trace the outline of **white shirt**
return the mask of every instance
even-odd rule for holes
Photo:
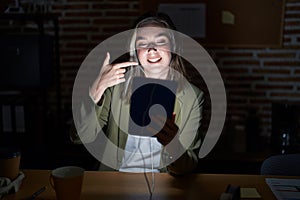
[[[121,167],[120,167],[119,171],[126,172],[159,172],[160,161],[161,157],[162,145],[158,142],[156,137],[147,137],[132,135],[128,135],[128,136],[125,148],[125,152]]]

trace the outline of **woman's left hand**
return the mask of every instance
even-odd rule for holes
[[[178,127],[175,123],[175,115],[173,115],[172,119],[169,119],[167,118],[165,123],[163,125],[164,118],[161,116],[154,116],[153,119],[157,126],[162,128],[158,133],[154,134],[154,137],[157,137],[157,140],[164,146],[165,146],[171,142],[176,135],[178,131],[179,128]],[[154,129],[151,130],[154,131]]]

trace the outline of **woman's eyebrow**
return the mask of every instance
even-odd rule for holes
[[[169,36],[165,33],[160,33],[154,37],[162,37],[163,36],[167,37]]]
[[[145,38],[141,36],[139,36],[135,39],[138,40],[144,40]]]
[[[162,37],[167,37],[169,36],[165,33],[160,33],[156,35],[155,34],[155,38]],[[142,36],[138,36],[136,39],[136,41],[141,40],[146,40],[146,38]]]

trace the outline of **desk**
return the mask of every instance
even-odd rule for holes
[[[218,200],[221,193],[224,192],[228,184],[239,185],[242,187],[256,187],[264,200],[276,200],[273,194],[266,184],[264,178],[268,176],[250,175],[236,175],[214,174],[194,174],[182,177],[174,177],[166,173],[155,173],[155,189],[151,200],[180,200],[189,199]],[[90,171],[86,171],[83,184],[82,199],[87,200],[100,200],[105,199],[114,200],[118,199],[127,200],[150,200],[149,195],[145,179],[144,174],[136,173],[108,172]],[[16,194],[9,195],[4,198],[4,200],[19,200],[28,197],[37,190],[43,186],[47,186],[47,190],[37,197],[37,200],[55,200],[55,193],[49,183],[50,170],[23,170],[26,176],[20,189]],[[149,179],[151,180],[151,174],[148,174]]]

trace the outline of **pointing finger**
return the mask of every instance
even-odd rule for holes
[[[129,61],[127,62],[119,63],[114,65],[115,68],[122,68],[127,67],[133,65],[138,65],[138,63],[136,62]]]
[[[103,63],[103,67],[104,66],[108,65],[110,60],[110,55],[108,51],[105,58],[105,59]]]

